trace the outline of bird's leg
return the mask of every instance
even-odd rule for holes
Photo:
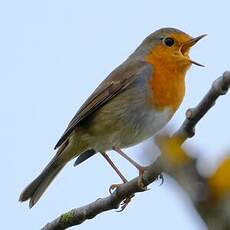
[[[126,184],[127,180],[116,166],[105,152],[101,152],[102,155],[115,171],[122,180],[124,184],[125,182]],[[123,211],[127,206],[131,200],[134,195],[135,194],[131,195],[124,200],[121,204],[121,209],[118,211]],[[122,184],[112,184],[109,189],[110,194],[111,194],[113,190],[119,188],[119,186]]]
[[[130,162],[133,166],[137,168],[141,176],[142,174],[143,176],[144,170],[145,172],[146,167],[142,166],[135,161],[127,155],[120,149],[116,147],[113,147],[113,150],[117,152],[119,154],[124,158]]]
[[[143,188],[145,187],[143,183],[143,178],[144,172],[146,169],[146,167],[142,166],[135,161],[127,155],[120,149],[116,147],[113,147],[113,150],[117,152],[119,154],[124,158],[129,161],[132,165],[138,169],[140,177],[139,186]]]
[[[109,157],[105,152],[101,152],[102,155],[110,165],[115,171],[122,180],[124,184],[125,182],[126,184],[127,180],[120,171]],[[110,195],[114,189],[118,188],[120,184],[112,184],[109,189]]]
[[[105,152],[101,152],[102,155],[110,165],[115,171],[122,180],[124,184],[125,182],[126,184],[127,180],[116,166]]]

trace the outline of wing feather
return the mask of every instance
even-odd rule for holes
[[[99,86],[93,93],[86,101],[79,110],[70,122],[64,133],[56,145],[55,149],[59,147],[69,136],[73,130],[77,127],[81,121],[97,110],[101,107],[111,99],[126,88],[137,78],[147,74],[151,74],[152,66],[146,62],[142,61],[134,61],[130,62],[126,62],[113,71]]]

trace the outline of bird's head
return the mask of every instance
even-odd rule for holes
[[[155,61],[161,62],[163,66],[167,67],[168,66],[174,67],[175,65],[186,70],[193,64],[200,66],[204,66],[190,59],[189,54],[190,48],[196,44],[199,40],[206,36],[206,34],[199,36],[194,38],[180,30],[173,28],[165,28],[158,30],[148,36],[139,47],[137,51],[143,55],[151,62],[154,64]]]

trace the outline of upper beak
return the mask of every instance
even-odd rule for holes
[[[182,54],[186,53],[187,50],[188,52],[189,48],[191,48],[193,46],[200,40],[204,37],[208,35],[206,34],[202,34],[204,35],[201,35],[195,38],[190,39],[190,40],[185,42],[182,46],[181,49]],[[191,63],[192,63],[196,65],[204,67],[205,66],[201,64],[191,60],[190,59]]]

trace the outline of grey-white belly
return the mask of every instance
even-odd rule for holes
[[[113,135],[109,138],[110,146],[112,144],[118,147],[123,148],[129,147],[137,144],[151,137],[163,127],[165,126],[170,119],[172,115],[171,111],[168,109],[165,110],[161,112],[151,111],[142,111],[142,114],[138,114],[141,118],[136,120],[134,119],[130,119],[130,122],[127,122],[125,127],[119,130],[116,130]]]
[[[111,150],[113,146],[121,148],[126,148],[135,145],[152,136],[162,128],[169,121],[173,114],[170,109],[165,109],[164,111],[158,112],[140,105],[141,109],[133,106],[131,110],[129,109],[122,109],[121,107],[117,108],[114,103],[106,107],[96,115],[95,121],[89,124],[87,138],[91,144],[90,148],[93,148],[98,151],[102,151]]]

